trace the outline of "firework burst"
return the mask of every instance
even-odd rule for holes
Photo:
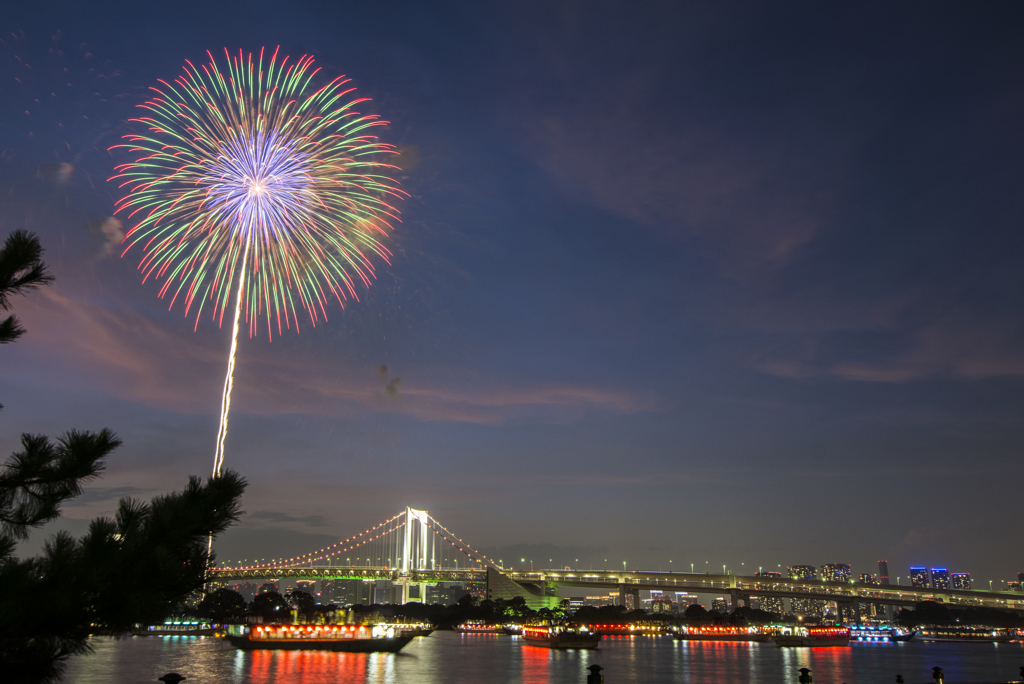
[[[234,310],[232,342],[223,397],[214,472],[220,473],[240,319],[245,318],[252,336],[263,322],[269,335],[299,326],[299,308],[305,311],[313,325],[326,317],[330,300],[358,299],[358,286],[369,286],[375,274],[374,258],[388,262],[390,253],[380,240],[388,234],[399,213],[392,202],[405,196],[394,177],[397,167],[387,162],[397,151],[374,136],[374,129],[388,122],[353,109],[361,102],[344,76],[314,88],[313,57],[305,56],[294,62],[277,55],[230,55],[226,50],[223,68],[209,52],[209,62],[196,67],[191,62],[174,82],[161,81],[150,100],[140,106],[146,114],[132,120],[146,131],[125,136],[122,148],[134,159],[117,167],[113,180],[127,192],[115,209],[131,227],[125,239],[125,253],[137,246],[142,252],[139,267],[144,279],[161,279],[160,296],[182,301],[187,315],[194,313],[196,327],[205,309],[219,326],[226,312]]]

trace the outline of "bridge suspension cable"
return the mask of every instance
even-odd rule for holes
[[[374,566],[392,569],[443,569],[452,566],[459,568],[459,556],[470,560],[468,565],[497,566],[493,561],[449,530],[425,511],[406,509],[381,523],[342,541],[306,554],[243,566],[226,564],[215,570],[231,571],[284,569],[309,566],[321,561],[328,561],[356,551],[363,555],[355,558],[357,567],[364,558],[366,567]],[[414,522],[419,533],[414,534],[411,526]],[[450,550],[457,552],[452,556]],[[352,559],[348,556],[349,566]]]

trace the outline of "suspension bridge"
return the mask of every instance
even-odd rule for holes
[[[335,544],[296,557],[249,564],[227,564],[210,569],[212,580],[348,579],[392,582],[402,587],[402,602],[423,600],[425,587],[442,583],[486,582],[488,599],[523,597],[531,608],[553,607],[559,603],[558,591],[561,586],[618,592],[621,605],[640,606],[639,591],[653,590],[727,595],[733,606],[749,605],[753,597],[768,597],[833,601],[842,615],[858,616],[859,606],[867,603],[909,607],[926,599],[956,606],[980,606],[1024,612],[1024,593],[1017,592],[929,588],[788,578],[772,576],[649,571],[589,570],[570,568],[538,569],[510,568],[494,561],[451,532],[423,510],[408,508],[383,522]]]

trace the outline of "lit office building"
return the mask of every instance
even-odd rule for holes
[[[889,580],[888,564],[886,560],[878,560],[879,572],[879,581],[881,585],[889,585],[890,581]]]
[[[760,610],[781,616],[785,614],[784,598],[778,597],[769,597],[763,596],[758,599]]]
[[[331,603],[341,606],[360,605],[369,605],[372,601],[372,595],[373,583],[352,579],[328,579],[321,581],[321,603],[327,604]]]
[[[806,599],[791,599],[793,614],[804,617],[819,618],[823,617],[825,613],[826,602],[824,600]]]
[[[725,597],[719,597],[712,600],[711,610],[719,612],[721,614],[729,613],[729,600]]]
[[[674,599],[678,612],[684,612],[690,605],[698,604],[698,599],[697,595],[689,594],[682,592],[674,592]]]
[[[967,590],[971,589],[970,573],[951,573],[951,584],[953,589],[962,589]]]
[[[267,583],[262,584],[259,588],[256,593],[258,595],[265,593],[271,592],[280,593],[279,588],[279,580],[274,580]]]
[[[859,583],[863,584],[872,585],[879,585],[879,580],[875,575],[868,573],[862,573],[859,577]]]
[[[932,587],[938,589],[946,589],[950,588],[950,580],[949,573],[947,568],[932,568],[931,573]]]
[[[315,598],[318,596],[316,590],[316,580],[300,579],[296,581],[295,590],[304,592]]]
[[[794,579],[816,579],[816,570],[815,566],[805,565],[798,565],[796,566],[789,566],[787,567],[789,578]]]
[[[928,588],[930,585],[928,571],[926,567],[910,567],[910,577],[912,586],[919,588]]]
[[[849,582],[852,576],[850,564],[841,563],[833,563],[822,566],[822,579],[831,582]]]
[[[461,584],[439,584],[427,587],[427,603],[432,605],[437,604],[448,607],[457,603],[465,596],[469,595],[471,591]]]

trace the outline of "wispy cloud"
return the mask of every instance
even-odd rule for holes
[[[258,511],[247,516],[243,521],[251,523],[254,520],[262,523],[279,524],[299,524],[311,527],[325,527],[329,525],[328,519],[321,515],[301,515],[297,516],[277,511]]]
[[[293,414],[342,414],[347,412],[385,411],[409,415],[420,420],[495,423],[523,419],[545,422],[572,421],[590,412],[629,414],[657,408],[653,396],[632,391],[559,381],[506,383],[476,380],[448,385],[430,384],[413,372],[403,374],[400,392],[394,377],[386,384],[372,372],[356,374],[343,362],[290,354],[279,343],[245,346],[246,359],[236,370],[235,410],[260,415]],[[218,402],[225,363],[223,336],[190,333],[185,326],[161,326],[126,306],[76,297],[57,288],[46,289],[19,304],[19,312],[32,335],[16,353],[30,355],[66,380],[67,374],[83,375],[115,396],[166,409],[190,413],[213,412]]]

